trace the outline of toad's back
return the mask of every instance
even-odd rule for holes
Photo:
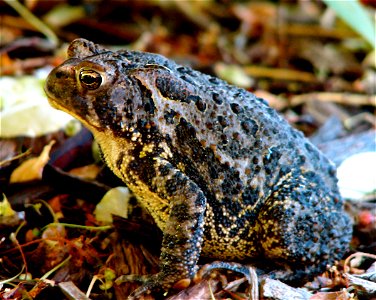
[[[260,98],[218,79],[179,65],[161,56],[142,52],[126,51],[111,52],[84,40],[76,40],[69,48],[70,59],[50,73],[46,86],[46,91],[53,106],[66,111],[79,119],[93,132],[101,147],[107,164],[139,197],[164,233],[161,258],[161,272],[154,276],[141,290],[159,285],[166,287],[180,279],[192,277],[200,253],[219,259],[243,259],[261,256],[277,264],[287,272],[273,274],[284,279],[309,276],[322,270],[326,265],[341,257],[351,236],[351,225],[344,212],[336,184],[335,169],[325,157],[298,131],[294,129]]]

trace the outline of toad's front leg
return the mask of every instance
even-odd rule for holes
[[[153,189],[161,199],[163,199],[169,203],[169,214],[163,229],[163,238],[160,259],[160,272],[149,277],[143,285],[132,293],[129,299],[133,299],[137,298],[147,291],[157,290],[161,288],[167,290],[180,280],[186,279],[190,280],[196,273],[196,267],[199,257],[203,240],[204,222],[204,216],[206,203],[206,199],[200,188],[184,174],[167,161],[160,159],[155,159],[155,165],[159,172],[163,170],[163,176],[159,176],[157,180],[153,183]]]

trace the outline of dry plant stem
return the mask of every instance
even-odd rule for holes
[[[100,280],[98,276],[96,275],[95,275],[90,282],[89,286],[86,293],[85,297],[89,297],[90,294],[93,288],[96,281],[99,280]]]
[[[251,267],[249,267],[249,272],[251,280],[250,285],[250,292],[249,299],[251,300],[255,300],[259,299],[259,290],[258,277],[256,273],[255,268]]]
[[[289,69],[285,69],[271,68],[255,66],[247,66],[243,68],[245,72],[252,77],[260,78],[261,77],[287,81],[285,80],[303,82],[314,83],[318,82],[318,78],[311,73],[293,70]]]
[[[22,248],[25,248],[32,245],[37,245],[41,242],[45,240],[58,241],[60,240],[56,238],[55,239],[51,238],[47,238],[49,239],[38,239],[25,243],[21,245],[18,245]],[[13,248],[0,252],[0,257],[4,255],[8,255],[13,253],[19,248],[17,247],[18,248]]]
[[[41,277],[41,280],[45,280],[46,279],[54,272],[60,268],[69,261],[72,257],[70,254],[66,259],[57,265],[52,269],[46,273]]]
[[[344,124],[346,128],[354,128],[364,121],[372,125],[374,129],[375,127],[376,129],[376,120],[374,114],[368,112],[364,112],[348,118],[345,121],[344,119]]]
[[[56,222],[55,223],[51,223],[45,226],[42,230],[49,227],[64,226],[64,227],[73,228],[83,229],[93,231],[104,231],[109,230],[114,227],[109,225],[99,226],[87,226],[75,224],[62,223]]]
[[[18,231],[15,232],[17,233],[11,233],[10,238],[16,245],[16,246],[19,250],[24,264],[25,270],[25,274],[29,273],[28,272],[27,263],[26,258],[21,245],[20,245],[18,241],[17,236]],[[18,230],[26,224],[25,220],[24,222],[22,222],[20,226],[19,226],[17,230]]]
[[[19,16],[15,16],[3,15],[1,17],[2,26],[6,27],[10,27],[24,30],[28,30],[32,31],[35,30],[35,27],[25,20],[24,19],[20,19]]]
[[[357,36],[352,30],[343,29],[325,28],[321,26],[308,25],[298,24],[289,24],[287,25],[281,25],[279,29],[279,33],[283,35],[298,36],[306,37],[323,38],[335,38],[341,40],[347,38],[353,38]]]
[[[215,300],[215,297],[212,289],[210,284],[210,280],[209,279],[208,286],[209,291],[211,298],[211,299]]]
[[[201,3],[194,1],[178,1],[180,0],[172,2],[176,5],[177,9],[181,12],[187,17],[194,23],[204,28],[208,28],[211,24],[215,21],[211,19],[208,14],[205,13],[204,9],[204,5],[201,5]]]
[[[78,288],[72,281],[67,281],[69,282],[62,282],[58,284],[59,287],[66,297],[70,300],[80,299],[81,300],[87,300],[91,298],[86,297],[86,295],[80,290]]]
[[[17,0],[5,0],[5,2],[11,6],[14,9],[26,20],[47,37],[47,39],[55,46],[59,45],[58,44],[58,39],[54,32],[45,24],[33,14],[24,6]]]
[[[332,102],[341,104],[358,106],[363,105],[367,105],[376,106],[376,95],[363,95],[357,94],[341,93],[319,92],[317,93],[310,93],[299,95],[292,97],[290,103],[293,107],[304,103],[311,100],[316,100],[324,102]]]
[[[243,277],[239,279],[238,279],[228,283],[228,284],[224,286],[224,290],[231,291],[236,290],[239,286],[240,285],[246,281],[248,280],[244,277]]]
[[[31,149],[27,149],[26,151],[12,157],[8,159],[1,161],[0,162],[0,167],[1,167],[13,161],[24,157],[30,154],[31,154]]]
[[[0,282],[0,287],[1,287],[6,284],[10,285],[14,287],[16,287],[16,285],[12,283],[15,280],[22,274],[25,268],[25,266],[22,266],[22,268],[19,273],[14,276],[10,278],[5,279],[1,281]]]
[[[54,58],[50,57],[37,57],[35,58],[30,58],[23,60],[17,60],[13,61],[11,65],[1,66],[0,71],[0,75],[12,75],[22,73],[24,73],[24,70],[28,70],[36,68],[43,67],[49,64],[53,64],[54,60]]]

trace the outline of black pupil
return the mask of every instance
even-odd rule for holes
[[[80,75],[80,79],[84,85],[85,84],[89,89],[95,89],[99,87],[102,81],[101,75],[96,72],[92,71],[82,71]]]

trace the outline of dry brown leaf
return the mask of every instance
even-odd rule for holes
[[[335,292],[320,292],[312,296],[309,300],[347,300],[351,299],[351,297],[349,293],[345,290],[341,290],[343,291]]]
[[[53,145],[56,141],[52,141],[44,147],[42,153],[37,157],[31,158],[25,161],[18,167],[12,172],[10,179],[10,183],[17,183],[41,179],[44,166],[46,165],[49,159],[49,154]]]
[[[101,170],[99,166],[95,164],[92,164],[88,165],[72,169],[68,172],[72,175],[74,175],[83,179],[95,179],[100,171]]]

